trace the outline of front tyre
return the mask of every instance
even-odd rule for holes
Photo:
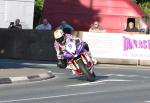
[[[77,65],[78,64],[80,69],[83,73],[87,79],[87,81],[93,82],[94,80],[95,82],[95,73],[94,75],[90,73],[90,71],[86,68],[88,68],[81,59],[78,59],[77,61]],[[94,73],[94,72],[93,71],[93,73]]]

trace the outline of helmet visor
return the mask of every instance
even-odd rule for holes
[[[64,40],[64,36],[61,37],[56,39],[57,42],[62,43]]]

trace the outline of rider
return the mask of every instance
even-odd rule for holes
[[[58,30],[54,31],[54,36],[55,40],[54,45],[57,55],[58,62],[57,65],[59,68],[66,68],[67,66],[67,60],[63,58],[63,54],[65,49],[66,40],[69,39],[73,38],[71,34],[65,34],[62,29],[56,29]],[[89,50],[89,48],[87,43],[85,42],[83,42],[84,47],[88,52]]]

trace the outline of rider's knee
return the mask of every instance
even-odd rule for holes
[[[67,66],[67,61],[64,59],[60,59],[62,60],[58,60],[57,66],[60,68],[66,68]]]
[[[83,45],[86,50],[89,51],[89,47],[87,43],[85,42],[83,42]]]

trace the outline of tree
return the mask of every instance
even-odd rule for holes
[[[147,13],[150,17],[150,0],[134,0],[134,2],[135,2]]]
[[[133,0],[138,4],[146,2],[150,2],[150,0]]]
[[[35,0],[34,11],[34,27],[39,24],[39,22],[41,18],[42,9],[43,9],[44,0]]]
[[[150,2],[142,2],[144,3],[140,3],[139,5],[150,17]]]

